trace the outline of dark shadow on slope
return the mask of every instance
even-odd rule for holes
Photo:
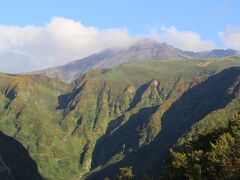
[[[77,95],[78,94],[80,93],[83,88],[84,84],[79,87],[77,88],[74,88],[71,92],[58,96],[58,105],[57,109],[66,109],[68,106],[71,100],[75,98]],[[71,107],[70,108],[71,110]]]
[[[39,174],[37,165],[33,159],[30,156],[27,150],[17,141],[14,138],[7,136],[1,132],[0,133],[0,157],[2,158],[3,164],[0,163],[0,167],[3,165],[7,167],[8,171],[8,173],[3,171],[0,172],[0,179],[8,179],[27,180],[35,180],[42,179],[40,174]]]
[[[137,89],[137,91],[135,93],[134,97],[132,101],[129,106],[129,107],[126,112],[129,111],[137,106],[137,105],[141,100],[143,94],[147,89],[148,88],[150,83],[146,83],[142,85]],[[109,121],[108,127],[106,133],[108,134],[116,128],[121,125],[122,122],[124,118],[124,116],[123,115],[115,119],[110,122]]]
[[[213,111],[223,108],[234,98],[236,97],[236,93],[239,91],[240,85],[239,79],[240,73],[240,67],[235,67],[233,68],[228,68],[217,74],[212,76],[203,82],[195,86],[183,94],[165,113],[162,118],[162,128],[160,132],[153,142],[146,146],[139,149],[135,152],[129,152],[122,161],[111,165],[91,175],[86,179],[101,179],[105,177],[113,177],[118,171],[119,167],[132,166],[134,170],[137,177],[138,177],[147,171],[151,172],[153,168],[154,169],[161,170],[164,161],[168,155],[170,149],[174,144],[177,140],[180,137],[195,123]],[[229,90],[236,82],[237,84],[230,92]]]
[[[5,96],[7,97],[8,101],[5,106],[4,108],[6,109],[10,106],[11,102],[15,99],[17,95],[16,91],[16,87],[14,87],[10,89],[8,87],[5,92]]]
[[[129,104],[129,108],[128,111],[136,107],[136,106],[141,100],[143,94],[146,90],[148,87],[150,83],[146,83],[146,84],[141,85],[137,90],[133,99],[130,105]]]
[[[118,128],[114,131],[111,131],[112,127],[112,123],[109,123],[107,134],[98,139],[94,149],[92,163],[92,167],[95,167],[106,162],[113,156],[118,153],[124,154],[128,152],[129,151],[136,149],[138,147],[138,143],[139,135],[137,129],[140,125],[141,125],[157,110],[157,106],[154,107],[144,108],[140,110],[135,114],[132,115],[127,122]],[[123,115],[115,120],[118,124],[117,120],[118,121],[122,122],[123,118]]]
[[[124,118],[123,114],[122,116],[119,117],[115,119],[110,122],[109,123],[107,129],[106,134],[110,134],[114,129],[120,126]]]

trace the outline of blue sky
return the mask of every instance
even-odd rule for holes
[[[77,0],[7,0],[0,3],[0,71],[9,72],[16,72],[29,71],[63,64],[73,60],[81,58],[90,54],[112,46],[122,46],[131,44],[140,36],[146,36],[162,42],[166,42],[176,47],[186,50],[200,51],[218,48],[231,48],[240,50],[240,13],[239,9],[240,5],[240,0],[203,0],[199,1],[189,0],[97,0],[89,0],[85,1]]]
[[[86,25],[90,25],[102,28],[107,28],[112,27],[119,28],[127,28],[132,34],[144,33],[151,27],[155,26],[170,25],[174,25],[180,30],[189,30],[197,32],[207,38],[217,40],[216,32],[223,30],[228,24],[240,26],[240,13],[239,9],[240,5],[240,0],[203,0],[199,1],[189,0],[126,0],[89,0],[85,1],[81,0],[22,0],[20,1],[14,0],[1,1],[0,12],[0,23],[5,24],[18,25],[22,26],[31,24],[38,25],[42,25],[51,19],[52,17],[59,16],[76,20],[81,22]]]

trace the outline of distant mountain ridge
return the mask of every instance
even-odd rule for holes
[[[165,43],[160,43],[156,41],[149,39],[142,39],[128,48],[111,49],[107,49],[97,53],[91,55],[76,61],[71,62],[65,65],[32,72],[31,74],[40,74],[45,75],[51,78],[57,77],[61,79],[65,82],[69,83],[73,81],[83,74],[90,70],[98,68],[110,68],[115,67],[119,65],[131,62],[142,61],[148,61],[171,60],[189,59],[198,58],[218,58],[236,55],[237,51],[230,49],[225,50],[223,49],[217,49],[210,51],[198,52],[186,51],[176,48]]]

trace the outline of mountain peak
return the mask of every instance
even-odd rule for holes
[[[148,38],[142,38],[138,40],[134,45],[157,45],[160,43],[158,41]]]
[[[142,61],[148,61],[171,60],[190,59],[195,58],[218,58],[222,57],[233,56],[237,52],[233,50],[215,50],[202,52],[198,52],[184,51],[180,49],[174,47],[165,43],[159,43],[158,41],[148,38],[140,38],[136,43],[131,46],[127,48],[123,48],[105,49],[98,53],[96,53],[82,59],[67,64],[60,67],[52,68],[45,70],[32,73],[37,74],[42,74],[46,75],[50,77],[59,77],[66,82],[71,82],[78,78],[81,75],[85,73],[90,70],[98,68],[111,68],[123,64],[131,62]]]
[[[131,51],[132,51],[132,50],[136,52],[139,51],[147,51],[147,50],[151,51],[152,54],[153,50],[155,52],[160,50],[163,51],[161,50],[173,51],[177,50],[177,49],[171,46],[166,43],[161,43],[155,40],[148,38],[143,38],[141,39],[127,49]]]

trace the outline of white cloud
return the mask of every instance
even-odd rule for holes
[[[223,42],[224,44],[227,48],[231,48],[237,50],[239,50],[240,52],[240,27],[230,26],[228,26],[225,31],[221,32],[218,33],[218,34],[220,38]]]
[[[161,28],[160,31],[152,30],[147,34],[140,36],[132,36],[124,29],[111,28],[105,29],[98,29],[97,27],[85,26],[80,22],[60,17],[55,17],[43,26],[40,27],[36,26],[27,26],[23,27],[15,26],[0,25],[0,72],[7,72],[11,73],[31,71],[64,64],[74,60],[76,60],[106,48],[115,47],[125,47],[135,42],[139,38],[143,36],[152,38],[161,42],[165,42],[176,47],[186,50],[200,51],[207,50],[217,47],[214,43],[210,41],[202,40],[199,34],[189,31],[179,31],[173,26]]]
[[[204,51],[213,49],[217,47],[212,41],[207,40],[203,40],[199,34],[195,32],[189,31],[178,31],[175,26],[172,26],[168,27],[161,27],[160,30],[159,30],[155,28],[151,29],[150,32],[149,36],[152,38],[157,40],[161,42],[165,42],[176,47],[184,50],[195,51]]]
[[[108,29],[100,30],[95,27],[87,27],[78,22],[72,20],[59,17],[55,17],[43,27],[29,26],[24,27],[12,26],[0,26],[0,71],[5,72],[14,72],[30,71],[63,64],[83,57],[106,48],[113,47],[120,47],[129,45],[134,42],[134,38],[129,36],[126,30],[120,29]]]

